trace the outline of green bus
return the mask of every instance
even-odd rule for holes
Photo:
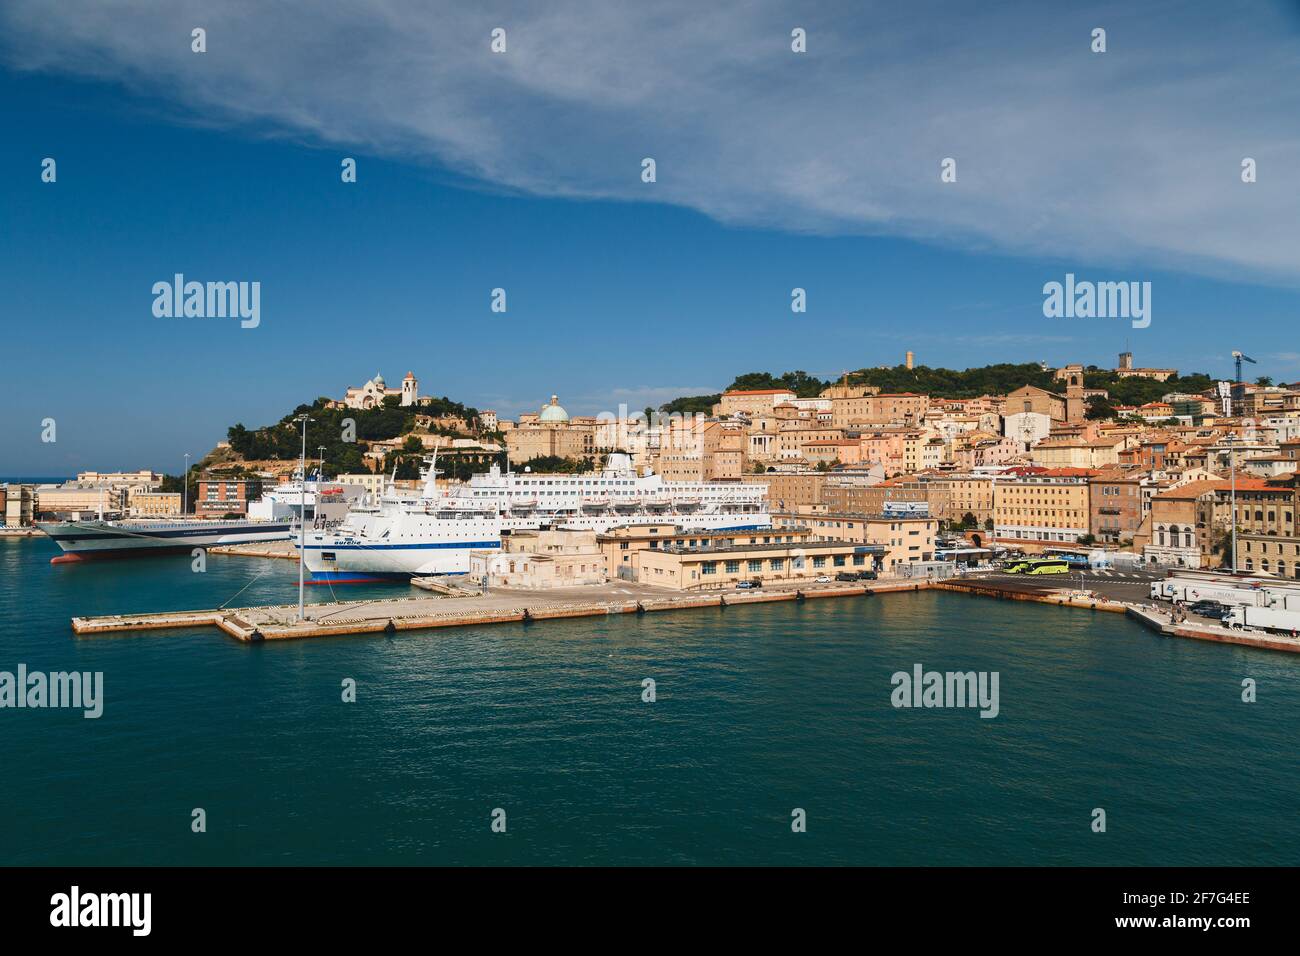
[[[1031,575],[1068,574],[1070,570],[1070,564],[1063,558],[1044,558],[1024,562],[1027,567],[1022,571],[1016,572]]]

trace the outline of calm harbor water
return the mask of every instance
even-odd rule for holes
[[[234,604],[290,603],[296,592],[296,564],[210,555],[207,574],[192,574],[188,557],[50,567],[54,546],[45,540],[0,540],[0,669],[103,671],[106,702],[101,719],[85,720],[79,711],[0,709],[0,863],[7,864],[1252,864],[1294,864],[1300,856],[1300,769],[1294,742],[1300,711],[1300,661],[1293,656],[1156,637],[1120,616],[934,593],[399,634],[240,646],[212,629],[76,640],[67,624],[71,615],[217,606],[245,588]],[[919,662],[928,669],[1000,672],[1000,715],[989,721],[972,710],[894,709],[890,676]],[[489,814],[499,806],[507,813],[507,833],[492,834]],[[1241,703],[1241,680],[1258,681],[1258,703]],[[807,810],[807,833],[791,833],[791,809]],[[206,809],[208,832],[191,833],[191,810]],[[1107,833],[1089,830],[1094,807],[1107,810]],[[344,678],[357,681],[358,702],[340,701]],[[658,702],[640,701],[645,677],[657,681]],[[372,596],[376,589],[349,587],[346,598]]]

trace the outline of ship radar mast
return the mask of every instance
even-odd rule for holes
[[[437,476],[442,473],[436,467],[439,443],[435,443],[432,455],[424,456],[422,460],[425,467],[420,474],[425,482],[423,492],[423,497],[428,498],[436,497],[437,491]]]

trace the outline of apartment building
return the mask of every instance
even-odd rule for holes
[[[801,446],[801,458],[811,464],[824,464],[833,465],[837,464],[856,465],[862,463],[863,446],[860,441],[848,439],[836,439],[827,441],[808,441]]]
[[[774,443],[775,454],[771,456],[782,460],[814,460],[807,458],[808,445],[826,445],[832,442],[843,441],[846,437],[843,431],[839,429],[819,427],[814,421],[787,421],[780,424]]]
[[[853,397],[832,398],[831,422],[834,427],[842,428],[857,424],[888,424],[893,423],[916,424],[922,420],[929,406],[929,396],[912,393],[880,393]]]
[[[968,514],[973,515],[981,529],[994,513],[994,477],[988,476],[951,474],[929,479],[932,488],[946,490],[946,498],[942,495],[936,495],[930,498],[931,514],[940,519],[958,523]]]
[[[49,517],[92,514],[120,515],[126,513],[127,486],[112,487],[104,485],[81,487],[71,484],[59,485],[40,485],[35,487],[33,508],[36,514]]]
[[[1202,546],[1198,540],[1197,519],[1197,497],[1203,494],[1213,495],[1213,490],[1200,487],[1211,483],[1198,482],[1162,491],[1152,497],[1150,512],[1141,529],[1134,539],[1135,550],[1140,550],[1145,562],[1166,567],[1198,568],[1202,566]]]
[[[11,528],[32,526],[35,509],[35,490],[33,485],[25,485],[13,483],[0,484],[0,523]]]
[[[821,514],[773,514],[774,528],[807,527],[814,541],[831,541],[879,549],[878,570],[889,575],[899,573],[900,565],[933,561],[939,519],[932,516],[913,516],[829,512]]]
[[[1041,469],[1000,480],[995,487],[994,502],[995,537],[1006,542],[1074,543],[1089,532],[1090,522],[1089,469]]]
[[[702,428],[701,443],[701,468],[704,481],[739,481],[745,472],[747,461],[748,441],[745,423],[734,420],[707,421]]]
[[[1074,468],[1095,469],[1118,464],[1120,450],[1123,444],[1122,439],[1107,438],[1083,440],[1048,438],[1033,447],[1030,454],[1034,464],[1048,468]]]
[[[1089,479],[1089,531],[1100,543],[1117,546],[1122,541],[1132,540],[1137,533],[1145,514],[1142,491],[1143,472],[1111,468],[1104,469]]]
[[[771,509],[797,509],[801,507],[821,505],[823,498],[823,491],[828,480],[828,473],[801,468],[796,470],[777,470],[747,478],[748,481],[766,483],[768,487],[768,499]]]
[[[679,547],[675,545],[642,551],[639,557],[638,581],[685,591],[728,589],[743,581],[758,581],[764,584],[795,583],[850,570],[870,570],[876,555],[869,547],[827,542],[751,544],[742,543],[705,550]]]
[[[618,527],[597,535],[596,542],[604,556],[606,572],[610,578],[638,579],[641,554],[646,551],[673,548],[685,551],[712,551],[740,546],[762,546],[780,544],[796,546],[811,539],[811,533],[806,527],[787,527],[778,531],[774,529],[739,532],[730,530],[689,530],[670,522],[648,523]]]
[[[127,504],[129,514],[134,517],[158,518],[180,516],[184,498],[180,492],[162,492],[134,490],[129,493]]]
[[[1235,495],[1238,533],[1236,561],[1238,570],[1287,578],[1300,578],[1300,532],[1297,528],[1297,516],[1300,512],[1300,483],[1294,474],[1272,479],[1246,478],[1237,477]],[[1230,483],[1224,483],[1215,493],[1220,501],[1231,501],[1233,494]]]
[[[728,417],[743,416],[749,419],[764,413],[770,413],[777,405],[793,402],[797,397],[795,393],[787,389],[758,389],[756,390],[730,390],[723,393],[713,410],[716,417]]]
[[[953,441],[951,459],[955,467],[964,471],[1004,464],[1018,458],[1021,454],[1020,444],[1013,437],[983,432],[972,432],[957,436]]]
[[[220,518],[226,514],[247,515],[249,501],[257,499],[261,494],[261,479],[231,478],[212,476],[204,476],[198,483],[195,513],[200,516]]]
[[[946,490],[939,489],[922,480],[899,478],[874,482],[846,480],[846,476],[836,476],[824,486],[822,502],[828,511],[843,513],[876,514],[884,513],[886,502],[918,502],[930,505],[930,514],[942,514],[946,508]],[[934,499],[943,497],[942,503]]]
[[[518,531],[503,537],[501,550],[474,550],[470,552],[470,579],[489,587],[551,588],[604,583],[607,579],[605,554],[597,544],[595,531],[558,529],[554,530]]]

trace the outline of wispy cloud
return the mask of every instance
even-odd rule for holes
[[[895,234],[951,245],[1136,268],[1165,268],[1291,284],[1300,278],[1300,123],[1296,21],[1283,4],[1116,4],[1079,12],[1057,4],[828,3],[795,12],[775,0],[702,4],[689,0],[642,4],[571,0],[525,5],[353,0],[346,3],[176,0],[161,5],[115,0],[8,0],[0,9],[6,60],[17,68],[87,74],[174,99],[194,121],[268,126],[336,145],[439,164],[492,186],[544,195],[659,201],[690,207],[728,223],[825,233]],[[795,25],[808,29],[808,54],[791,53],[788,36]],[[208,31],[208,53],[191,54],[188,36],[195,25]],[[941,184],[938,165],[945,156],[958,159],[958,182]],[[1259,182],[1245,186],[1238,172],[1246,155],[1258,161]],[[650,155],[658,163],[658,183],[640,182],[640,161]],[[1108,29],[1108,53],[1089,51],[1090,30]],[[490,30],[507,29],[508,53],[489,52]]]

